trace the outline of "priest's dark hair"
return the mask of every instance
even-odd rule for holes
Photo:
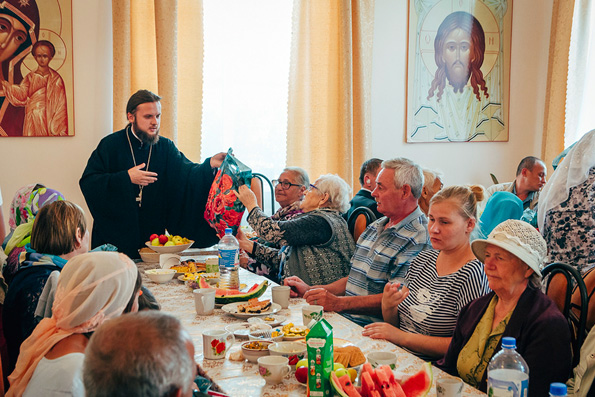
[[[126,108],[126,113],[135,114],[137,107],[141,104],[146,103],[159,102],[161,99],[161,97],[148,90],[143,89],[139,90],[132,95],[128,101]]]

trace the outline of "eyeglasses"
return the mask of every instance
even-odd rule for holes
[[[295,186],[301,187],[303,185],[298,184],[294,184],[287,181],[280,181],[275,179],[271,181],[273,186],[273,188],[275,188],[279,185],[281,186],[282,190],[288,190],[290,187]]]
[[[312,184],[310,184],[309,187],[308,191],[309,189],[309,191],[316,190],[320,192],[320,189],[314,185]]]

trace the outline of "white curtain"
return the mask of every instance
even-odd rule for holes
[[[595,128],[595,82],[595,5],[593,0],[575,0],[569,55],[566,103],[565,134],[564,145],[568,147],[579,139],[587,132]]]

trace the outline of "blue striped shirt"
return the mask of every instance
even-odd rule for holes
[[[405,278],[410,263],[421,251],[430,248],[426,217],[418,207],[399,223],[385,230],[385,226],[389,221],[387,217],[383,217],[370,225],[362,234],[357,242],[356,249],[351,261],[351,267],[346,286],[345,296],[364,296],[382,294],[386,282]],[[377,317],[361,315],[346,315],[346,317],[360,325],[383,320]]]

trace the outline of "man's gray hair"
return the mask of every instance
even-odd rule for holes
[[[308,174],[305,169],[295,166],[291,166],[293,167],[287,167],[283,169],[283,172],[292,172],[296,174],[296,183],[306,187],[306,188],[310,188],[309,187],[310,182]]]
[[[320,176],[315,183],[318,190],[322,193],[326,193],[329,195],[328,208],[335,209],[343,213],[344,213],[350,208],[351,188],[342,178],[335,174],[326,174]]]
[[[406,158],[395,158],[393,159],[383,161],[382,167],[386,169],[392,169],[395,171],[394,180],[395,186],[398,190],[405,185],[409,185],[413,196],[417,199],[420,197],[424,182],[424,176],[421,167],[412,161]]]
[[[157,311],[144,311],[137,313],[126,314],[104,323],[92,336],[86,349],[83,371],[83,379],[87,397],[112,396],[149,396],[159,397],[172,395],[178,390],[182,390],[185,394],[189,393],[193,383],[193,373],[194,360],[190,358],[186,345],[190,338],[178,319],[170,315]]]
[[[443,175],[441,172],[435,170],[427,169],[423,169],[423,173],[424,181],[423,187],[425,187],[428,189],[432,189],[433,186],[437,178],[438,179],[442,179]]]

